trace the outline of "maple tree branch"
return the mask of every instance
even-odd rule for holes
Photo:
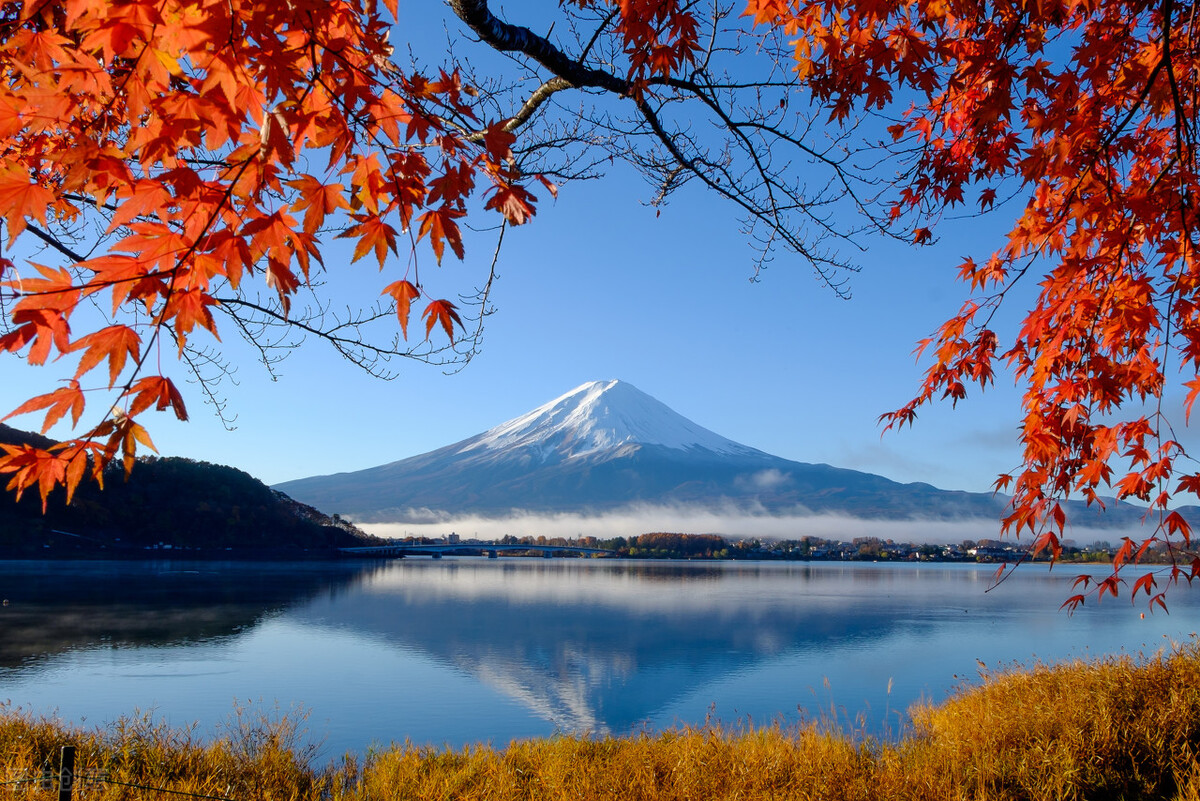
[[[555,77],[545,82],[530,95],[520,109],[504,123],[503,129],[508,132],[512,132],[528,121],[537,110],[556,92],[574,87],[569,81],[560,77]]]
[[[503,53],[523,56],[555,76],[541,83],[512,117],[512,130],[525,122],[551,95],[564,89],[597,90],[634,104],[638,115],[627,125],[592,116],[593,123],[608,130],[611,137],[631,142],[622,150],[606,148],[636,165],[653,183],[656,191],[651,204],[659,205],[690,176],[698,179],[712,191],[736,204],[745,216],[744,225],[757,242],[759,254],[754,267],[755,276],[765,267],[773,250],[780,245],[811,263],[819,278],[840,296],[848,296],[844,279],[836,273],[853,270],[849,263],[814,246],[828,236],[850,242],[858,230],[839,230],[828,207],[841,196],[867,217],[874,230],[887,232],[887,227],[855,189],[843,157],[832,158],[828,149],[818,150],[775,123],[772,114],[781,114],[787,103],[748,112],[735,110],[733,92],[752,91],[760,104],[765,88],[783,91],[797,88],[795,80],[770,79],[756,82],[713,79],[706,71],[712,53],[686,77],[653,73],[642,80],[640,91],[631,80],[586,63],[602,35],[616,17],[617,9],[608,9],[581,48],[581,55],[573,56],[528,28],[507,23],[491,13],[486,0],[450,0],[451,10],[487,45]],[[712,122],[726,137],[724,152],[708,157],[701,142],[685,129],[676,131],[664,117],[668,104],[695,100],[712,115]],[[783,144],[831,171],[834,180],[811,196],[784,173],[788,165],[777,166],[773,146]],[[640,153],[635,139],[647,135],[662,149],[663,156]],[[723,13],[718,7],[712,16],[713,39]],[[469,134],[472,140],[482,140],[482,131]],[[665,99],[656,98],[654,91],[664,92]]]
[[[530,94],[519,110],[504,122],[503,130],[510,133],[518,129],[529,121],[541,106],[549,100],[554,93],[565,89],[574,88],[573,84],[561,77],[555,77],[544,82]],[[487,131],[479,130],[469,132],[460,128],[463,133],[464,140],[476,144],[483,142]]]
[[[1158,60],[1146,80],[1138,96],[1130,106],[1124,118],[1116,125],[1111,128],[1109,133],[1100,146],[1101,150],[1106,150],[1112,146],[1120,135],[1142,108],[1152,89],[1158,74],[1167,64],[1165,57]]]
[[[1180,230],[1191,232],[1188,220],[1188,209],[1191,204],[1191,193],[1183,178],[1183,168],[1195,169],[1195,142],[1191,136],[1191,127],[1186,124],[1187,115],[1178,82],[1171,50],[1171,29],[1173,0],[1162,0],[1162,62],[1166,64],[1166,69],[1172,100],[1172,109],[1174,120],[1174,138],[1175,160],[1180,170],[1178,191],[1180,220]],[[1182,239],[1190,242],[1190,233]]]
[[[232,377],[234,370],[216,354],[204,349],[197,348],[186,342],[179,350],[179,357],[191,373],[194,380],[188,382],[198,385],[207,405],[211,406],[223,428],[228,431],[236,430],[237,415],[230,416],[227,413],[228,401],[217,394],[216,388],[226,376],[236,385],[238,383]],[[268,358],[268,354],[264,351],[262,356],[269,372],[274,361]],[[205,375],[205,367],[210,367],[216,371],[216,376]],[[170,332],[178,346],[179,340],[172,328]],[[271,372],[272,381],[277,377]]]
[[[582,62],[572,59],[545,39],[525,27],[512,25],[501,20],[491,13],[486,0],[448,0],[448,4],[453,12],[488,45],[501,52],[517,52],[532,58],[555,75],[568,81],[574,86],[600,88],[618,95],[626,95],[630,88],[630,83],[607,72],[585,66]]]
[[[498,276],[497,269],[504,239],[508,226],[506,221],[501,223],[489,267],[488,277],[483,287],[478,289],[472,298],[463,297],[464,302],[479,308],[475,329],[470,338],[470,344],[465,357],[450,373],[457,373],[464,369],[479,351],[484,329],[484,321],[492,312],[489,302],[494,283]]]
[[[637,101],[640,113],[678,164],[689,171],[705,184],[708,188],[738,205],[753,219],[765,221],[770,227],[771,233],[762,250],[767,251],[777,235],[795,252],[808,260],[824,283],[840,297],[848,298],[849,294],[845,287],[845,282],[836,280],[829,268],[853,269],[847,264],[836,261],[825,255],[812,251],[804,240],[789,230],[779,225],[778,209],[762,209],[710,176],[698,160],[687,157],[679,148],[674,139],[665,129],[656,113],[644,98]]]
[[[225,309],[226,316],[233,321],[242,337],[249,344],[257,351],[259,363],[265,368],[270,379],[274,381],[279,378],[274,366],[284,359],[286,355],[276,355],[274,351],[280,349],[289,350],[295,347],[293,343],[288,343],[284,334],[267,341],[266,337],[269,326],[261,324],[252,327],[251,322],[243,315]],[[227,374],[222,371],[221,375]]]
[[[449,0],[449,5],[459,18],[479,36],[482,41],[500,52],[521,54],[533,59],[559,78],[567,82],[570,86],[556,86],[554,91],[563,88],[589,88],[600,89],[622,97],[629,97],[634,91],[633,83],[604,70],[586,66],[585,60],[603,28],[615,18],[616,9],[609,13],[600,29],[595,33],[578,58],[569,56],[546,39],[523,27],[504,22],[491,13],[486,0]],[[646,79],[646,86],[660,86],[702,94],[700,85],[690,80],[675,77],[654,75]],[[711,84],[712,89],[748,89],[769,86],[780,88],[794,87],[794,83],[776,82]]]
[[[31,222],[27,222],[26,227],[31,233],[48,245],[69,258],[75,263],[84,262],[86,258],[64,244],[47,232],[42,230],[35,224]]]
[[[613,21],[620,14],[620,5],[615,5],[596,26],[591,36],[580,52],[578,60],[582,62],[586,60],[593,49],[600,40],[603,33]]]
[[[240,297],[220,296],[214,298],[226,314],[237,319],[237,309],[245,309],[265,318],[256,325],[276,325],[324,340],[332,346],[338,354],[370,375],[387,380],[396,377],[393,373],[384,370],[379,366],[395,357],[411,358],[445,364],[430,358],[435,354],[453,349],[447,346],[437,347],[429,345],[427,350],[416,348],[401,348],[399,335],[394,335],[391,346],[375,342],[361,333],[363,327],[379,320],[394,317],[393,311],[378,309],[367,313],[362,317],[349,317],[343,320],[336,320],[333,326],[324,327],[314,324],[312,320],[321,319],[327,313],[325,309],[316,310],[308,319],[300,319],[264,305]],[[249,321],[241,320],[237,322],[253,340],[262,340],[262,332],[251,329]],[[281,340],[265,345],[267,350],[280,347],[292,348],[296,345],[284,344]],[[353,335],[343,335],[342,331],[352,331]]]
[[[687,81],[679,81],[678,86],[687,89],[714,112],[728,130],[734,133],[753,162],[763,184],[767,189],[775,225],[784,225],[779,218],[780,209],[775,198],[776,179],[765,165],[755,145],[742,129],[749,128],[786,142],[812,158],[829,166],[846,194],[850,197],[857,209],[881,231],[885,231],[886,227],[874,217],[852,187],[841,163],[811,148],[798,139],[785,133],[777,127],[753,120],[735,121],[719,103],[711,92],[702,91],[700,85]],[[789,190],[779,187],[795,201],[792,208],[798,208],[828,233],[835,236],[841,236],[826,220],[815,214]]]

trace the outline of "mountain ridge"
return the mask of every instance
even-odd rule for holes
[[[636,505],[740,508],[749,513],[788,514],[840,514],[868,518],[998,518],[1006,500],[988,494],[943,490],[924,483],[903,483],[870,473],[785,459],[730,440],[685,418],[625,381],[591,381],[526,413],[476,435],[432,451],[363,470],[300,479],[275,485],[293,497],[362,522],[435,522],[465,513],[493,517],[532,512],[597,514]]]

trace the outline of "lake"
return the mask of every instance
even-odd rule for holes
[[[95,726],[137,712],[211,733],[230,720],[235,707],[307,714],[306,728],[326,758],[395,741],[454,746],[570,732],[621,733],[704,721],[786,723],[824,717],[878,735],[900,730],[907,706],[919,698],[941,699],[962,681],[978,680],[981,661],[990,669],[1022,662],[1153,651],[1189,640],[1200,627],[1200,595],[1182,586],[1169,595],[1170,614],[1148,614],[1144,600],[1091,601],[1072,616],[1058,610],[1081,566],[1026,566],[989,593],[995,566],[958,564],[663,562],[574,559],[409,559],[373,563],[0,562],[0,703]]]

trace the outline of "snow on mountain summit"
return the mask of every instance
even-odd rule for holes
[[[617,380],[586,383],[526,414],[504,423],[464,443],[460,453],[521,449],[572,458],[617,451],[628,446],[653,445],[684,451],[700,449],[720,454],[741,455],[759,454],[756,450],[720,436],[692,422],[630,384]]]
[[[823,465],[790,461],[729,440],[690,421],[626,382],[589,382],[532,411],[482,433],[423,454],[353,472],[298,479],[278,487],[296,499],[361,521],[422,524],[468,516],[525,519],[528,514],[597,514],[619,509],[623,515],[642,508],[706,510],[724,515],[741,508],[747,515],[815,513],[894,520],[926,517],[957,520],[980,516],[995,522],[1003,503],[989,494],[948,493],[923,484],[904,485],[879,476]]]

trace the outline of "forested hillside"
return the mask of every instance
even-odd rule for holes
[[[244,553],[277,551],[318,554],[340,546],[368,544],[373,539],[339,518],[332,518],[271,488],[244,472],[227,466],[174,457],[139,459],[127,481],[119,464],[107,470],[103,491],[92,482],[83,482],[68,507],[60,490],[51,496],[44,515],[37,491],[27,491],[20,502],[14,502],[10,494],[0,495],[0,556],[52,556],[105,551],[114,556],[143,555],[144,551],[185,549]],[[0,443],[44,445],[44,438],[0,424]]]

